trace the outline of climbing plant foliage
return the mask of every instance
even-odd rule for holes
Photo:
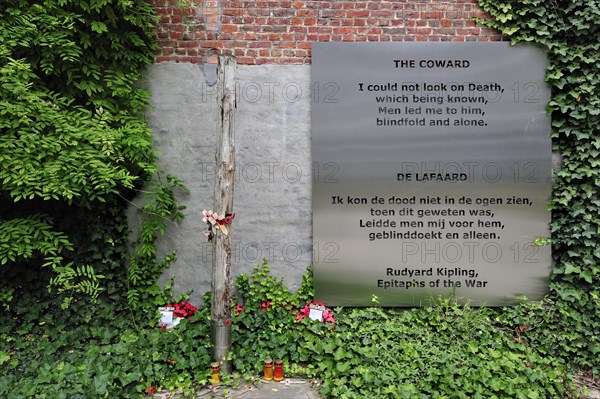
[[[139,238],[135,244],[129,281],[123,280],[123,288],[130,291],[130,304],[139,309],[145,294],[159,295],[155,280],[169,260],[157,260],[154,241],[169,222],[181,218],[180,208],[175,204],[172,189],[182,183],[160,171],[155,160],[151,132],[142,116],[150,95],[140,84],[143,68],[153,60],[155,16],[151,5],[141,0],[5,0],[0,6],[0,152],[0,235],[3,239],[0,261],[4,268],[17,267],[24,261],[52,267],[56,275],[47,282],[64,296],[63,307],[69,306],[73,293],[82,293],[95,300],[103,288],[102,279],[112,279],[111,275],[95,273],[100,259],[88,259],[81,255],[88,249],[74,244],[73,238],[86,230],[74,220],[64,220],[85,215],[72,209],[81,208],[90,215],[106,213],[100,208],[114,208],[116,213],[122,212],[132,197],[144,186],[148,192]],[[128,231],[114,231],[106,246],[126,245]],[[65,209],[59,204],[66,204],[71,213],[62,213]],[[106,224],[105,220],[97,219],[95,223]],[[78,245],[90,245],[78,239]]]
[[[600,25],[600,2],[593,0],[568,1],[550,0],[478,0],[479,4],[491,15],[492,19],[478,21],[499,30],[514,43],[532,43],[546,49],[549,64],[545,77],[552,90],[552,96],[547,108],[552,118],[552,135],[554,150],[561,154],[563,165],[557,173],[552,201],[552,240],[555,268],[552,283],[552,296],[537,315],[547,320],[546,328],[536,333],[538,339],[547,344],[549,353],[557,353],[576,363],[599,370],[600,346],[600,193]]]
[[[170,224],[182,219],[181,207],[175,203],[175,190],[183,187],[181,181],[169,175],[157,164],[150,130],[143,116],[150,96],[144,87],[143,70],[153,60],[156,16],[151,5],[142,0],[2,0],[0,10],[0,393],[16,398],[135,397],[152,385],[180,386],[195,379],[202,381],[210,340],[199,343],[207,334],[202,313],[173,333],[147,328],[155,323],[156,306],[168,303],[170,291],[157,285],[157,278],[175,255],[160,258],[154,243]],[[131,231],[127,216],[135,197],[143,197],[138,225]],[[193,342],[196,353],[189,354]]]

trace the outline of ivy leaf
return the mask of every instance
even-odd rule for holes
[[[584,270],[579,273],[579,276],[585,280],[586,282],[591,284],[593,281],[593,273],[589,270]]]
[[[567,263],[565,266],[565,269],[564,274],[567,274],[580,273],[581,271],[580,267],[575,265],[571,263]]]
[[[336,369],[341,373],[345,373],[351,369],[351,364],[348,362],[342,362],[336,364]]]

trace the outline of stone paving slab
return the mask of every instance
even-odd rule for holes
[[[248,399],[321,399],[317,391],[311,386],[310,381],[293,379],[287,379],[280,383],[263,381],[255,385],[245,386],[233,389],[225,386],[213,386],[203,389],[196,395],[196,399],[213,398]],[[177,393],[161,392],[150,396],[146,396],[146,399],[182,399],[181,395]]]

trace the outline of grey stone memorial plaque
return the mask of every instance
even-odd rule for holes
[[[550,121],[545,111],[550,92],[544,81],[545,53],[535,47],[493,43],[312,43],[312,153],[314,169],[313,204],[314,278],[317,299],[329,305],[370,306],[374,294],[382,306],[417,306],[427,304],[434,296],[455,294],[459,301],[492,306],[514,304],[521,295],[535,300],[546,294],[551,266],[551,250],[545,241],[549,236],[551,177]]]

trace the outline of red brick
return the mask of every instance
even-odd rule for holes
[[[224,8],[222,11],[223,16],[224,15],[231,16],[239,16],[240,14],[240,10],[236,8]]]
[[[236,25],[222,25],[221,27],[221,31],[224,32],[235,32],[239,29],[238,28]]]
[[[350,18],[363,17],[368,17],[369,15],[369,11],[367,10],[350,10],[346,12],[346,17]]]
[[[304,62],[304,60],[302,58],[298,57],[283,57],[276,60],[277,65],[278,64],[303,64]]]
[[[434,31],[435,34],[438,34],[448,36],[455,36],[456,34],[456,28],[436,28]]]
[[[276,47],[281,48],[295,48],[296,46],[296,42],[294,41],[280,41],[282,42],[278,42]]]
[[[303,33],[305,34],[309,32],[307,28],[303,26],[291,26],[289,29],[290,32],[295,33]]]
[[[249,43],[248,47],[251,48],[268,48],[272,46],[272,43],[270,42],[264,41],[262,41],[257,42],[253,42]]]
[[[245,64],[250,65],[255,64],[255,59],[251,57],[238,57],[237,59],[237,63],[243,65]]]
[[[353,32],[355,28],[351,27],[338,27],[340,28],[335,28],[333,29],[333,33],[338,34],[348,34]]]
[[[315,11],[311,9],[300,9],[296,11],[296,16],[313,16],[315,15]]]
[[[420,16],[421,18],[426,19],[440,19],[444,17],[444,13],[440,11],[421,11]]]
[[[156,56],[155,58],[155,62],[159,63],[162,62],[172,62],[177,60],[179,58],[175,56]]]
[[[456,29],[456,33],[460,35],[479,35],[480,33],[480,29],[477,27],[470,27],[468,28],[458,28]]]
[[[170,7],[164,7],[159,8],[156,8],[155,10],[158,15],[172,15],[173,13],[173,9]]]
[[[419,19],[419,13],[415,11],[410,11],[406,12],[402,12],[398,13],[397,18],[401,18],[405,20],[410,19],[415,20],[415,21]]]
[[[208,48],[221,48],[223,45],[222,41],[208,40],[209,41],[204,41],[200,43],[201,47]]]

